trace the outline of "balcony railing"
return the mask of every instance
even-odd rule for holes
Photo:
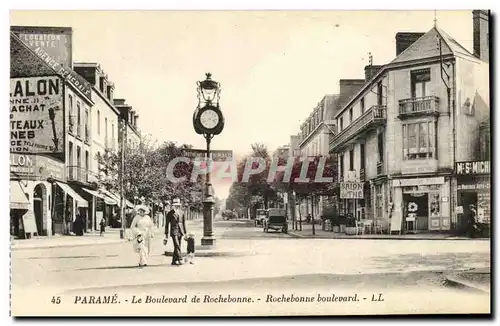
[[[380,106],[376,105],[378,106],[373,106],[345,128],[345,129],[339,132],[336,136],[331,139],[330,144],[330,151],[337,151],[350,142],[360,136],[365,132],[381,125],[385,124],[386,120],[386,106]]]
[[[425,97],[414,98],[404,99],[399,101],[399,118],[404,118],[413,116],[432,115],[439,115],[439,98],[435,96],[427,96]]]
[[[68,181],[76,181],[88,183],[91,181],[93,173],[89,170],[85,168],[83,168],[79,166],[68,166],[67,173],[68,171],[68,173],[67,177]]]
[[[384,167],[383,162],[377,162],[377,176],[383,175],[384,173]]]

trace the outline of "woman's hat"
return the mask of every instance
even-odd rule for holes
[[[144,205],[138,205],[133,209],[138,212],[139,210],[143,210],[147,215],[150,211],[149,207],[148,207]]]
[[[172,203],[170,204],[173,206],[181,206],[181,204],[180,199],[173,199]]]
[[[190,232],[189,234],[188,232],[188,237],[190,237],[194,238],[195,234],[194,236],[194,233]]]

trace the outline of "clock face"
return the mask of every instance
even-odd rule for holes
[[[213,110],[210,110],[210,109],[203,112],[200,117],[200,121],[203,127],[207,128],[208,129],[212,129],[216,127],[219,122],[219,117],[217,113]]]

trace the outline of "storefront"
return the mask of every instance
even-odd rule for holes
[[[18,238],[26,238],[36,236],[49,236],[54,234],[53,223],[53,216],[56,216],[57,208],[61,206],[61,200],[56,194],[55,188],[49,180],[64,180],[64,163],[47,156],[11,153],[10,156],[10,186],[11,190],[10,199],[11,235]]]
[[[441,231],[446,232],[450,231],[450,181],[448,177],[428,177],[430,178],[393,179],[393,196],[394,204],[391,222],[391,232],[397,231],[401,233],[414,233],[434,231]]]
[[[491,219],[490,211],[491,207],[491,195],[490,191],[491,187],[490,161],[469,161],[465,162],[456,162],[457,188],[457,205],[456,209],[457,217],[457,231],[464,235],[467,231],[467,221],[473,213],[478,223],[484,224],[489,226]]]

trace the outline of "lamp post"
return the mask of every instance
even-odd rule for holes
[[[220,91],[220,83],[211,79],[211,73],[206,73],[206,80],[197,82],[198,101],[198,105],[193,115],[193,125],[196,133],[203,135],[206,141],[206,149],[207,169],[205,185],[205,197],[203,201],[203,212],[204,232],[200,243],[205,246],[211,246],[215,245],[215,239],[213,235],[213,217],[215,200],[214,200],[211,182],[211,151],[210,147],[212,138],[221,133],[224,127],[224,118],[219,105]]]

